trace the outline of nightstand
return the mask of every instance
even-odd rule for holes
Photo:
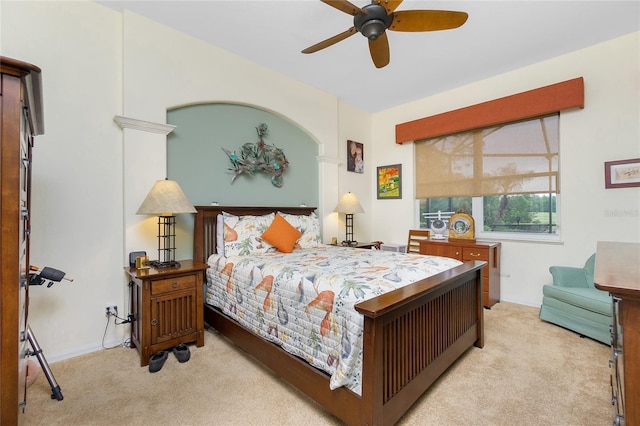
[[[204,346],[203,291],[204,271],[208,268],[207,264],[188,260],[179,260],[180,267],[156,268],[152,267],[148,269],[125,268],[131,279],[131,311],[135,318],[131,328],[131,343],[139,351],[141,367],[148,365],[149,359],[153,353],[173,347],[181,343],[196,342],[197,347]]]

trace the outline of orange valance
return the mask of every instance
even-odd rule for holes
[[[572,108],[584,108],[584,79],[580,77],[574,79],[482,103],[396,125],[396,143],[401,144],[406,142],[446,135],[536,117]]]

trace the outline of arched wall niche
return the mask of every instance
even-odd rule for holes
[[[167,177],[178,181],[193,205],[207,205],[215,201],[222,205],[319,205],[319,171],[318,160],[321,144],[297,124],[278,113],[258,106],[229,102],[208,102],[176,106],[167,110],[167,123],[176,126],[175,130],[167,136]],[[232,184],[231,162],[222,148],[237,152],[244,143],[256,143],[259,139],[256,129],[262,122],[268,125],[268,133],[264,138],[265,143],[281,148],[289,161],[289,168],[283,176],[283,185],[279,188],[271,184],[270,177],[264,174],[249,175],[241,174]]]

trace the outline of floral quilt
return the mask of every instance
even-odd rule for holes
[[[206,302],[215,306],[253,332],[279,345],[288,351],[329,374],[331,390],[344,385],[359,395],[361,391],[361,379],[363,316],[354,309],[355,304],[459,265],[459,261],[450,258],[328,246],[295,250],[288,254],[273,252],[228,257],[213,255],[208,259]]]

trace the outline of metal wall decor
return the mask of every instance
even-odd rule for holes
[[[229,158],[233,167],[228,169],[233,173],[232,182],[240,175],[244,173],[251,175],[259,173],[264,173],[270,175],[272,184],[277,187],[281,187],[283,183],[283,174],[288,168],[289,163],[282,149],[278,148],[274,145],[267,145],[263,139],[268,134],[268,127],[264,122],[255,128],[260,139],[255,143],[246,143],[239,149],[239,153],[222,148]]]

